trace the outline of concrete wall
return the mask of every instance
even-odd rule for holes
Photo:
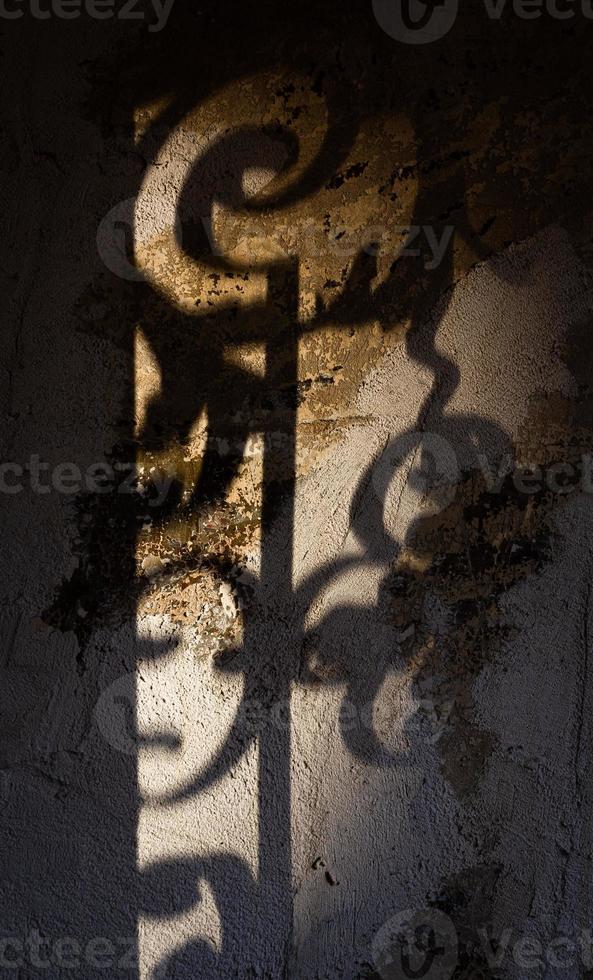
[[[394,936],[404,921],[431,930],[445,948],[422,972],[422,949],[413,950],[411,969],[431,977],[581,977],[588,968],[591,889],[591,679],[589,675],[591,550],[591,281],[588,194],[590,21],[487,19],[482,9],[462,12],[448,36],[425,46],[404,45],[383,30],[370,4],[261,6],[249,11],[225,3],[192,8],[177,1],[164,28],[149,32],[146,21],[24,20],[4,25],[8,85],[0,125],[1,190],[7,220],[3,254],[3,505],[1,808],[4,854],[0,969],[8,976],[93,976],[385,980],[406,975]]]

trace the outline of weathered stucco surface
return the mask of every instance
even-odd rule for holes
[[[189,11],[179,1],[168,28],[148,41],[141,25],[18,24],[5,58],[14,78],[0,122],[0,194],[8,217],[2,273],[5,307],[2,459],[23,464],[24,490],[3,495],[1,822],[5,850],[0,935],[26,943],[36,930],[51,942],[52,967],[25,960],[20,976],[72,976],[54,943],[107,938],[117,952],[107,968],[84,958],[78,976],[377,980],[372,940],[387,920],[408,908],[443,910],[463,943],[454,977],[584,976],[582,967],[489,965],[477,933],[570,937],[591,926],[591,492],[588,469],[593,421],[589,183],[589,26],[477,21],[466,11],[452,34],[427,51],[399,46],[380,30],[369,4],[323,5],[313,24],[305,4],[247,12],[223,3]],[[32,487],[32,458],[45,461],[43,487],[60,464],[134,467],[138,480],[132,493]],[[540,467],[538,488],[517,486],[517,467]],[[552,482],[557,464],[575,467],[577,489]],[[401,255],[410,225],[419,228],[420,255]],[[124,956],[138,942],[139,964]]]

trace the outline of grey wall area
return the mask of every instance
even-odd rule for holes
[[[593,975],[593,345],[592,67],[593,13],[585,3],[441,4],[371,0],[239,4],[228,1],[106,3],[16,2],[0,7],[0,196],[4,218],[0,263],[0,495],[2,535],[0,705],[0,977],[171,980],[580,980]]]

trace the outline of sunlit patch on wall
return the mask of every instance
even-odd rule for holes
[[[146,413],[149,402],[159,394],[161,387],[161,372],[156,358],[141,328],[137,326],[134,334],[135,348],[134,356],[135,370],[135,382],[134,386],[136,437],[140,432],[146,423]]]

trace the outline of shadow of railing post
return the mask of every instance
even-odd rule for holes
[[[282,329],[274,332],[266,350],[266,372],[275,375],[277,357],[281,358],[282,387],[288,391],[289,407],[284,418],[280,444],[282,479],[281,545],[285,560],[279,560],[277,535],[275,524],[278,515],[278,461],[272,432],[264,433],[261,551],[261,596],[266,603],[274,596],[279,598],[280,609],[287,607],[290,648],[282,647],[286,622],[278,629],[273,617],[267,628],[271,654],[274,658],[269,675],[273,680],[273,690],[268,692],[267,702],[273,706],[261,728],[259,742],[259,889],[263,904],[263,915],[273,929],[272,934],[285,936],[284,975],[288,977],[292,938],[291,755],[291,691],[297,663],[302,624],[292,618],[294,513],[295,509],[298,355],[298,310],[299,272],[298,259],[274,266],[268,278],[271,301],[277,295],[282,301]]]

